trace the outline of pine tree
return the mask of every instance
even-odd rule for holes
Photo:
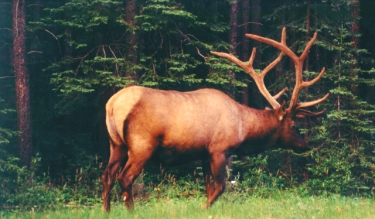
[[[304,73],[307,78],[312,77],[318,73],[314,72],[324,67],[328,68],[320,84],[324,86],[310,88],[300,95],[300,99],[309,99],[322,93],[330,92],[330,99],[321,104],[326,110],[326,117],[310,120],[311,127],[303,130],[308,135],[309,143],[313,148],[308,163],[310,178],[307,185],[316,191],[327,190],[338,192],[358,191],[358,189],[368,189],[372,186],[374,177],[371,163],[373,155],[374,139],[373,139],[375,127],[371,119],[375,112],[375,106],[366,102],[364,97],[357,92],[357,87],[368,86],[373,86],[375,80],[362,78],[365,74],[370,74],[374,72],[361,69],[361,62],[365,61],[363,57],[366,51],[358,47],[357,40],[360,36],[356,27],[359,18],[358,13],[359,8],[353,1],[347,0],[332,1],[330,5],[326,1],[312,0],[302,2],[290,1],[280,6],[268,19],[272,22],[281,18],[281,10],[293,11],[295,15],[285,17],[285,24],[294,34],[297,40],[289,39],[289,44],[297,50],[303,48],[308,30],[318,31],[319,35],[318,41],[310,52],[309,60]]]

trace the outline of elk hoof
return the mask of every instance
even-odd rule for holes
[[[209,205],[206,203],[207,204],[203,204],[201,207],[201,209],[207,209],[211,206]]]

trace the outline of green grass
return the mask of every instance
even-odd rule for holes
[[[52,219],[65,218],[75,218],[79,219],[90,218],[103,218],[107,219],[116,218],[140,218],[155,219],[153,218],[174,219],[178,218],[185,219],[209,219],[244,218],[248,219],[253,218],[299,218],[303,219],[308,218],[315,219],[322,218],[326,219],[333,218],[357,218],[362,219],[371,218],[375,218],[375,202],[373,199],[359,198],[352,198],[335,195],[331,195],[326,197],[320,196],[306,196],[302,197],[292,192],[280,192],[267,198],[256,196],[248,196],[239,194],[227,193],[221,197],[209,210],[203,210],[199,207],[205,202],[205,197],[177,198],[170,199],[168,198],[152,199],[148,201],[142,201],[136,200],[134,213],[128,212],[122,204],[118,203],[112,203],[111,213],[108,214],[103,211],[101,206],[85,207],[66,207],[55,211],[49,210],[42,212],[25,211],[11,212],[0,212],[0,218],[16,218],[22,219],[26,218],[39,219],[54,218]]]

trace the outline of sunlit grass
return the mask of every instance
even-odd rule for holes
[[[189,219],[198,219],[203,218],[207,219],[252,218],[325,218],[358,218],[362,219],[371,218],[375,218],[375,202],[373,199],[359,198],[352,198],[336,195],[332,195],[327,197],[317,196],[309,196],[301,197],[292,192],[281,192],[272,195],[268,198],[253,196],[244,196],[240,194],[225,193],[209,210],[201,209],[201,205],[205,202],[205,197],[175,198],[168,198],[152,199],[148,201],[135,201],[135,212],[128,212],[123,205],[118,203],[112,204],[111,214],[104,213],[100,205],[91,207],[67,207],[54,211],[50,210],[36,213],[32,211],[20,212],[0,212],[0,217],[7,218],[42,218],[80,218],[104,218],[108,219],[115,218],[143,218],[148,219],[153,218],[174,219],[178,218]]]

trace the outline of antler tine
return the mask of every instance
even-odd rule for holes
[[[312,38],[306,46],[303,52],[300,57],[300,61],[301,59],[302,61],[305,60],[306,56],[307,57],[309,51],[316,40],[317,36],[317,32],[315,32]]]
[[[255,57],[256,53],[256,49],[255,46],[252,50],[251,56],[250,56],[249,60],[248,65],[253,65],[253,64]]]
[[[286,31],[285,26],[282,31],[281,42],[276,41],[272,39],[252,34],[245,34],[245,36],[254,40],[264,43],[268,44],[278,49],[284,53],[288,56],[294,61],[292,62],[298,62],[299,58],[300,57],[296,56],[294,52],[287,47],[286,42]]]
[[[317,76],[317,77],[309,81],[303,82],[302,82],[301,86],[303,87],[307,87],[312,85],[316,83],[316,82],[320,80],[320,79],[323,75],[325,72],[325,67],[323,67],[321,71]]]
[[[328,92],[325,96],[317,100],[313,101],[306,102],[300,103],[296,105],[295,110],[299,110],[305,108],[306,108],[319,104],[324,101],[329,97],[329,93]]]
[[[281,43],[274,40],[267,38],[251,34],[246,34],[246,36],[250,38],[270,45],[278,49],[284,53],[291,58],[293,62],[295,67],[296,83],[291,97],[290,104],[287,110],[289,112],[294,112],[297,108],[299,109],[311,106],[318,104],[328,98],[328,95],[325,96],[317,101],[313,101],[304,103],[297,104],[298,100],[298,96],[301,89],[305,87],[309,86],[315,83],[321,78],[325,71],[324,67],[317,77],[309,81],[303,81],[302,77],[303,69],[303,65],[304,61],[308,55],[309,51],[317,38],[317,33],[315,32],[311,40],[307,44],[304,50],[300,56],[297,56],[286,44],[286,31],[285,26],[282,30]]]
[[[236,64],[247,72],[254,80],[259,90],[266,99],[274,109],[278,108],[281,106],[280,105],[276,100],[269,92],[265,86],[264,82],[264,78],[267,73],[280,61],[283,55],[283,53],[279,53],[281,54],[272,62],[258,75],[255,71],[253,67],[253,62],[255,58],[256,50],[256,48],[253,48],[252,53],[247,64],[241,61],[232,54],[225,53],[221,52],[215,52],[211,51],[211,54],[224,58],[225,58],[232,62]],[[280,93],[274,96],[282,95],[285,92],[285,88],[280,95]]]
[[[277,100],[279,98],[289,89],[286,87],[277,94],[272,97]]]

